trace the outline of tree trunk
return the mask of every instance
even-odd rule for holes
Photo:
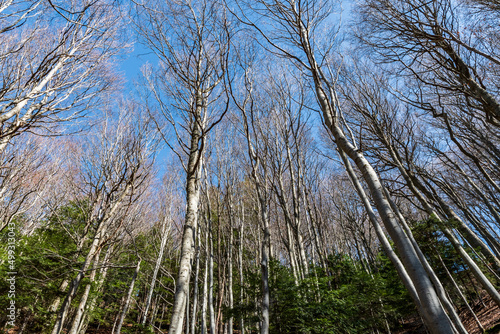
[[[191,138],[191,145],[187,169],[186,194],[186,202],[187,204],[181,250],[181,257],[175,295],[174,300],[173,311],[169,330],[169,334],[181,334],[183,328],[187,299],[186,301],[188,291],[191,272],[192,261],[194,253],[194,234],[196,230],[198,221],[198,208],[200,191],[199,184],[199,180],[201,175],[202,161],[202,153],[199,147],[199,143],[201,136],[200,120],[198,118],[193,125],[194,129]]]
[[[195,334],[196,324],[197,311],[198,297],[198,285],[199,287],[198,281],[199,273],[200,259],[201,243],[201,239],[200,228],[198,228],[197,231],[197,246],[196,255],[195,274],[194,289],[193,298],[193,302],[191,320],[191,334]]]
[[[353,169],[344,152],[338,151],[343,161],[345,168],[352,183],[358,195],[362,201],[379,240],[384,251],[394,266],[399,276],[420,312],[422,307],[420,300],[414,285],[404,266],[392,248],[389,241],[385,235],[383,230],[373,210],[368,198],[363,189]]]
[[[119,334],[121,333],[121,329],[129,307],[131,299],[134,289],[135,282],[137,278],[140,268],[141,260],[139,260],[136,267],[127,295],[127,298],[124,306],[119,320],[115,329],[114,334]]]
[[[239,276],[240,282],[240,298],[239,300],[241,305],[243,305],[244,295],[244,288],[243,265],[243,244],[244,222],[244,208],[242,204],[242,216],[240,220],[239,232],[238,265]],[[240,333],[245,334],[245,329],[243,316],[240,314]]]
[[[394,212],[400,221],[401,224],[412,242],[421,262],[426,270],[430,278],[433,283],[439,298],[440,298],[441,302],[447,311],[450,318],[454,324],[457,331],[463,334],[468,334],[459,317],[454,307],[450,301],[443,286],[428,262],[413,236],[409,227],[407,224],[405,219],[392,199],[391,199],[387,189],[384,188],[384,191]]]
[[[376,207],[388,232],[395,244],[399,252],[402,261],[414,285],[422,305],[421,311],[427,325],[432,333],[441,334],[447,333],[451,334],[455,333],[453,327],[444,310],[434,289],[431,281],[418,257],[417,253],[408,237],[398,224],[388,202],[383,193],[383,189],[378,176],[373,168],[362,154],[351,145],[337,126],[330,123],[330,127],[339,149],[343,151],[354,161],[361,172],[369,188]]]
[[[96,256],[98,251],[98,247],[104,235],[104,224],[105,223],[101,222],[95,237],[90,247],[89,251],[83,264],[80,270],[77,275],[73,280],[70,286],[70,288],[64,300],[60,311],[58,314],[55,325],[53,329],[52,334],[58,334],[62,331],[65,321],[70,309],[71,304],[74,298],[77,294],[79,286],[95,256]]]
[[[93,284],[97,273],[97,269],[92,269],[91,273],[89,277],[89,281],[86,285],[82,296],[72,323],[71,328],[68,333],[71,334],[78,334],[78,332],[84,313],[90,293],[91,288]],[[97,268],[99,264],[99,260],[100,252],[94,258],[93,268]]]
[[[161,233],[162,233],[159,252],[153,273],[145,307],[142,322],[142,326],[145,326],[147,319],[148,312],[150,307],[155,285],[158,272],[163,258],[164,250],[169,235],[168,231],[170,230],[170,224],[167,224],[167,220],[171,219],[166,215],[163,220],[162,229]]]
[[[209,240],[208,222],[207,224],[207,228],[205,232],[205,263],[203,283],[203,298],[202,305],[201,328],[201,334],[206,334],[207,326],[207,315],[208,293],[208,265],[210,253]]]
[[[228,290],[229,308],[231,312],[234,306],[233,293],[233,241],[234,235],[233,237],[234,214],[232,204],[232,199],[230,195],[229,200],[230,201],[229,208],[230,209],[229,216],[230,224],[229,228],[230,236],[229,240],[228,257]],[[228,320],[228,334],[233,334],[233,318],[231,315]]]
[[[268,215],[267,210],[267,205],[264,198],[261,194],[260,199],[260,204],[261,218],[263,225],[263,231],[264,237],[262,241],[261,267],[262,275],[262,305],[261,309],[262,311],[262,315],[261,334],[269,334],[269,310],[270,302],[269,279],[269,244],[270,240],[269,223]]]

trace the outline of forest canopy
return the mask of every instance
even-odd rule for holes
[[[85,334],[96,333],[242,334],[247,333],[498,333],[500,329],[500,6],[496,0],[131,0],[0,0],[0,277],[0,327],[7,333]]]

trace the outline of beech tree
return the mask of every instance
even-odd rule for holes
[[[453,1],[441,0],[432,2],[420,1],[367,1],[360,8],[361,17],[365,25],[369,25],[369,33],[362,39],[378,52],[383,60],[396,63],[406,74],[413,77],[422,84],[421,91],[417,96],[420,103],[433,105],[436,110],[435,116],[447,111],[448,107],[454,109],[458,106],[461,113],[482,114],[483,119],[494,126],[499,126],[500,110],[498,87],[495,83],[500,63],[499,52],[497,44],[498,31],[492,31],[488,25],[498,20],[497,15],[482,11],[481,16],[471,14],[467,16],[468,24],[463,21],[462,14],[466,13],[467,7],[466,2],[456,6]],[[480,31],[487,37],[479,38],[476,31]]]
[[[3,223],[0,227],[0,232],[7,227],[10,222],[17,217],[25,215],[30,215],[32,219],[33,231],[36,227],[36,221],[43,213],[43,208],[45,204],[43,199],[48,190],[50,184],[54,182],[57,175],[60,162],[56,156],[57,152],[48,145],[46,140],[32,136],[16,138],[14,145],[0,153],[1,160],[0,165],[0,219]],[[28,231],[32,228],[26,225],[24,228]]]
[[[206,1],[196,4],[186,1],[176,1],[167,3],[158,2],[136,3],[136,26],[146,45],[151,48],[160,60],[160,70],[154,74],[146,70],[145,76],[147,83],[162,119],[157,119],[158,128],[166,140],[164,122],[171,124],[178,146],[174,147],[165,141],[180,159],[186,173],[186,210],[182,246],[182,253],[173,312],[169,333],[181,334],[186,312],[192,261],[194,254],[194,240],[198,223],[198,208],[200,193],[200,180],[207,134],[221,119],[227,110],[227,104],[221,91],[227,65],[230,32],[227,19],[224,15],[224,9],[218,1]]]
[[[331,53],[333,46],[330,42],[323,48],[317,45],[322,37],[318,35],[326,18],[331,12],[331,4],[327,2],[318,4],[311,1],[289,1],[285,2],[269,1],[259,1],[254,3],[238,2],[240,11],[235,13],[241,21],[255,29],[280,56],[293,62],[303,70],[310,80],[320,106],[322,118],[326,127],[331,133],[339,150],[344,152],[356,165],[360,170],[372,196],[379,214],[399,253],[402,261],[415,287],[419,299],[420,311],[430,331],[434,333],[454,333],[454,328],[440,302],[429,277],[417,254],[417,250],[397,220],[395,215],[383,190],[383,186],[376,171],[363,154],[357,148],[356,143],[349,140],[349,129],[344,126],[342,110],[338,98],[335,79],[335,74],[338,69],[333,68]],[[255,21],[251,20],[252,15],[259,15],[275,25],[271,31],[265,30]],[[332,38],[332,31],[327,38]]]
[[[102,93],[111,89],[116,78],[110,70],[110,61],[124,45],[120,43],[120,33],[122,22],[118,5],[111,1],[73,1],[61,3],[57,1],[44,1],[2,1],[0,9],[0,35],[3,41],[0,53],[0,75],[2,82],[0,89],[0,151],[4,150],[12,138],[26,131],[41,133],[60,133],[63,129],[57,126],[60,122],[72,120],[90,111],[103,97]]]
[[[500,137],[495,102],[498,98],[498,6],[487,0],[436,1],[365,0],[350,4],[347,17],[334,0],[132,1],[128,18],[120,15],[121,1],[0,0],[0,104],[0,241],[0,277],[0,291],[16,292],[0,294],[2,330],[21,333],[166,332],[178,334],[285,333],[335,334],[427,330],[431,333],[462,333],[490,330],[499,304],[500,228]],[[129,85],[130,73],[143,60],[139,57],[118,65],[129,43],[142,43],[130,57],[146,52],[150,63],[143,64],[134,88]],[[127,72],[123,85],[115,85],[120,69]],[[115,95],[122,89],[132,96],[128,102]]]
[[[52,333],[57,334],[62,331],[73,300],[76,296],[83,279],[90,271],[90,280],[81,299],[81,303],[73,319],[69,332],[76,333],[80,330],[83,314],[89,295],[90,285],[95,278],[96,267],[99,263],[99,256],[105,245],[112,239],[117,236],[132,205],[141,194],[141,188],[149,177],[149,169],[154,147],[150,146],[150,140],[147,122],[143,122],[124,112],[119,124],[104,122],[100,132],[93,139],[96,141],[88,141],[83,147],[86,151],[77,165],[83,175],[82,180],[77,179],[73,186],[77,191],[76,198],[82,198],[82,205],[87,208],[86,224],[83,233],[78,242],[80,249],[88,239],[91,243],[80,269],[69,285],[65,298],[59,309],[57,318]],[[65,289],[69,282],[64,282],[60,285]]]

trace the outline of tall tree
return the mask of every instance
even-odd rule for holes
[[[97,1],[41,1],[2,1],[0,9],[0,35],[2,39],[2,47],[0,51],[0,76],[2,83],[0,87],[0,152],[4,150],[11,140],[16,136],[27,131],[43,133],[59,132],[63,129],[55,127],[61,122],[71,120],[84,114],[93,106],[104,99],[103,91],[109,91],[116,79],[112,73],[109,66],[111,60],[124,45],[120,41],[120,32],[122,25],[119,4],[114,1],[101,0]]]
[[[144,3],[136,3],[136,26],[145,44],[153,50],[160,60],[160,70],[155,74],[145,71],[147,83],[162,118],[157,120],[159,130],[163,131],[162,123],[166,122],[172,125],[178,144],[177,149],[172,146],[163,132],[166,142],[180,158],[186,173],[186,211],[182,244],[182,251],[171,323],[169,333],[178,334],[182,332],[187,307],[190,276],[195,247],[194,240],[198,223],[198,207],[200,195],[200,180],[207,134],[222,118],[227,109],[220,92],[221,83],[224,78],[229,48],[229,38],[230,34],[223,8],[218,1],[207,0],[195,4],[189,1],[174,1],[166,3],[162,1],[155,1]]]
[[[430,331],[434,333],[454,333],[454,328],[440,302],[429,277],[418,257],[416,249],[397,220],[384,193],[379,175],[353,141],[349,140],[349,129],[345,127],[341,106],[336,87],[336,74],[339,68],[332,68],[335,64],[332,55],[334,45],[331,39],[335,36],[332,30],[326,32],[326,38],[319,34],[325,34],[324,25],[332,10],[332,4],[328,2],[319,2],[307,1],[261,1],[251,2],[237,1],[239,10],[236,14],[240,20],[254,28],[279,55],[293,62],[303,70],[305,75],[309,78],[321,110],[322,119],[326,127],[333,137],[338,149],[343,151],[356,165],[360,171],[369,189],[379,214],[398,251],[402,261],[416,289],[420,303],[422,315]],[[272,30],[262,28],[262,20],[266,20],[273,26]]]

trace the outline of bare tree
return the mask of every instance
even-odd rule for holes
[[[174,1],[166,3],[158,1],[136,4],[136,27],[144,42],[153,50],[160,60],[160,70],[154,75],[150,71],[145,73],[147,84],[162,118],[156,118],[158,127],[164,136],[165,142],[181,160],[186,174],[186,212],[182,244],[181,260],[171,323],[169,333],[178,334],[182,332],[187,304],[192,261],[195,247],[194,240],[198,223],[198,209],[200,190],[199,182],[203,163],[203,154],[207,134],[221,119],[227,110],[221,90],[221,83],[224,79],[229,48],[229,31],[223,8],[218,1],[207,0],[195,4],[189,1]],[[170,124],[178,143],[178,147],[174,148],[163,131],[165,122]]]
[[[263,91],[254,88],[258,86],[253,69],[255,65],[255,55],[244,53],[251,50],[241,50],[238,63],[243,72],[241,86],[228,86],[237,109],[241,112],[242,120],[242,132],[246,139],[248,156],[250,163],[251,175],[257,196],[257,204],[259,216],[259,222],[261,226],[263,237],[261,244],[260,260],[262,287],[261,316],[260,334],[269,334],[270,315],[269,313],[270,303],[269,274],[270,249],[271,247],[270,236],[269,200],[270,192],[268,177],[267,154],[270,132],[266,131],[270,123],[271,110],[266,105]]]
[[[45,203],[43,202],[44,195],[48,190],[50,184],[55,182],[60,164],[60,160],[57,156],[56,150],[48,144],[46,139],[32,136],[24,136],[16,139],[14,145],[7,148],[0,155],[0,220],[2,224],[0,227],[0,231],[7,227],[15,218],[25,215],[29,221],[27,226],[18,226],[22,231],[23,227],[28,233],[36,227],[36,220],[41,218],[40,215],[43,215]]]
[[[251,2],[237,1],[238,11],[235,13],[242,22],[250,26],[258,32],[275,53],[295,63],[309,78],[321,110],[322,119],[326,127],[333,137],[338,149],[342,151],[355,163],[368,187],[378,212],[388,232],[395,244],[402,261],[415,287],[421,306],[420,310],[427,326],[432,333],[455,333],[454,328],[441,304],[430,279],[409,237],[398,222],[386,196],[379,175],[357,146],[355,141],[349,139],[350,129],[345,126],[342,110],[336,87],[336,80],[338,69],[335,65],[332,55],[334,44],[335,31],[325,29],[326,19],[332,11],[331,2],[301,1],[259,1]],[[268,23],[264,28],[263,21]]]
[[[44,134],[63,131],[55,126],[61,122],[73,119],[84,114],[102,98],[102,92],[111,88],[115,78],[109,68],[110,60],[122,47],[120,40],[121,19],[119,7],[112,1],[100,0],[98,1],[69,1],[54,11],[50,1],[2,1],[0,15],[0,33],[3,41],[0,51],[0,76],[2,83],[0,87],[0,151],[4,150],[12,138],[28,130]]]
[[[363,3],[360,10],[364,35],[363,40],[376,50],[383,61],[393,62],[408,75],[422,83],[421,91],[416,93],[416,98],[423,104],[434,104],[437,110],[435,116],[439,116],[442,108],[459,106],[461,113],[475,113],[482,112],[485,120],[495,126],[500,126],[500,110],[498,78],[500,66],[500,51],[498,47],[498,31],[492,31],[488,24],[498,24],[498,16],[482,10],[481,15],[466,15],[465,1],[461,6],[450,0],[442,0],[429,2],[421,0],[403,1],[395,0],[369,1]],[[482,37],[477,36],[476,31],[482,31]]]
[[[150,175],[151,158],[155,148],[152,144],[147,120],[133,116],[130,105],[115,124],[106,118],[97,133],[89,138],[88,142],[83,142],[85,152],[76,164],[80,170],[73,187],[78,194],[83,207],[87,209],[87,220],[83,240],[92,240],[80,269],[70,284],[64,300],[59,311],[52,334],[59,334],[62,330],[73,300],[76,296],[83,278],[89,273],[94,278],[100,252],[105,245],[119,235],[131,206],[142,194],[145,183]],[[90,290],[86,290],[81,300],[85,299],[84,305],[79,307],[69,331],[73,333],[78,331]]]

